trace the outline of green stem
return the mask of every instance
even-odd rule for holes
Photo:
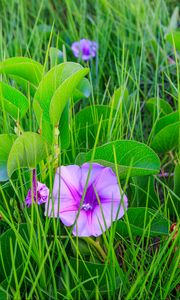
[[[104,262],[107,256],[106,254],[100,245],[99,241],[95,241],[91,238],[87,237],[83,238],[81,238],[89,244],[93,246],[99,253],[103,259]]]

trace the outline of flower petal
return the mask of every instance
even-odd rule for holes
[[[78,210],[78,206],[77,206],[75,201],[72,199],[65,198],[63,199],[57,199],[59,198],[54,199],[50,198],[49,202],[46,202],[45,207],[45,215],[48,215],[48,217],[54,217],[56,218],[60,216],[60,212],[61,213],[69,211]]]
[[[98,194],[101,193],[103,193],[103,189],[106,189],[107,191],[107,187],[109,187],[113,185],[117,185],[118,183],[117,178],[115,174],[112,170],[112,169],[108,167],[104,167],[99,175],[96,179],[94,183],[95,190],[96,190]]]
[[[77,219],[77,220],[73,229],[73,234],[76,236],[83,237],[87,237],[92,235],[92,221],[91,212],[87,212],[83,210],[81,210]]]
[[[116,201],[112,202],[112,201],[105,203],[102,204],[100,208],[100,206],[97,206],[94,210],[92,215],[93,233],[94,236],[98,236],[100,235],[110,227],[113,221],[120,219],[124,214],[124,206],[126,210],[127,208],[127,198],[128,197],[124,196],[124,205],[119,203],[121,202],[120,201]]]
[[[77,213],[78,215],[78,210],[74,207],[73,209],[73,206],[70,210],[70,208],[65,211],[61,212],[60,213],[60,218],[63,224],[67,226],[72,226],[74,223],[76,219]]]
[[[65,198],[66,199],[71,199],[75,200],[79,203],[80,194],[79,194],[81,187],[80,183],[81,175],[81,169],[79,166],[75,165],[71,165],[67,166],[61,166],[61,167],[57,169],[55,177],[54,185],[53,190],[53,197],[56,199],[60,198],[61,199]]]
[[[60,212],[68,209],[74,207],[79,207],[80,199],[81,201],[81,196],[79,193],[80,189],[81,169],[79,166],[74,165],[70,165],[68,166],[61,166],[61,167],[57,169],[54,182],[53,191],[53,196],[49,201],[49,203],[46,203],[45,211],[45,215],[47,215],[50,217],[58,217]]]
[[[81,168],[82,172],[81,183],[81,187],[83,191],[87,183],[87,187],[88,187],[98,178],[100,173],[104,168],[105,167],[99,164],[95,163],[89,164],[91,163],[84,163]],[[89,179],[88,177],[89,175]],[[87,181],[88,179],[88,183]]]
[[[120,189],[118,184],[112,184],[114,185],[107,186],[103,188],[101,189],[103,190],[99,190],[98,194],[100,199],[101,199],[102,204],[103,203],[107,201],[117,201],[121,199],[121,194]],[[95,186],[95,190],[96,192],[96,188]]]
[[[78,58],[79,56],[80,49],[80,45],[79,42],[74,42],[71,47],[71,48],[73,52],[74,56]]]

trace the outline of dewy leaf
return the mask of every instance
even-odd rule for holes
[[[46,143],[42,137],[39,134],[31,132],[26,132],[17,138],[12,147],[9,154],[7,168],[9,178],[13,173],[14,171],[20,168],[35,168],[39,162],[46,158],[48,155],[48,147]]]
[[[43,66],[39,63],[29,58],[25,57],[13,57],[5,60],[0,63],[0,74],[4,74],[12,76],[19,77],[31,83],[36,87],[39,83],[41,79],[43,71]]]
[[[26,113],[28,109],[29,105],[28,99],[20,92],[16,89],[7,84],[0,82],[0,106],[6,110],[14,119],[22,118]]]
[[[81,164],[87,161],[93,161],[98,162],[103,165],[111,167],[115,170],[115,160],[114,153],[115,153],[119,175],[122,178],[126,178],[126,176],[141,176],[155,174],[159,173],[160,167],[160,161],[158,157],[151,148],[144,144],[134,141],[123,140],[119,141],[111,142],[96,148],[95,151],[93,149],[87,153],[79,154],[76,159],[76,164]],[[94,158],[92,158],[93,151],[94,153]]]
[[[151,98],[147,100],[146,104],[146,108],[151,112],[152,116],[157,117],[157,115],[159,115],[163,116],[169,114],[173,112],[171,105],[166,101],[162,99],[158,98]]]
[[[14,135],[5,134],[1,134],[0,137],[0,181],[4,181],[8,180],[7,168],[7,164],[9,153],[13,144],[13,143],[16,138],[16,136]]]
[[[53,123],[53,125],[58,125],[61,115],[65,107],[67,102],[72,95],[77,85],[82,78],[88,73],[89,69],[84,69],[81,65],[76,63],[66,62],[54,67],[45,75],[40,83],[36,93],[34,97],[34,104],[33,102],[34,109],[38,123],[42,131],[42,135],[47,138],[47,134],[52,135],[52,132],[48,132],[44,129],[43,122],[48,122],[49,124]]]
[[[138,207],[134,208],[128,208],[127,212],[128,222],[126,222],[125,218],[122,220],[117,221],[116,232],[121,235],[126,237],[129,236],[128,226],[132,234],[134,236],[143,236],[141,235],[150,236],[155,236],[168,235],[169,232],[168,227],[169,229],[169,224],[167,219],[162,215],[154,210],[144,207]]]

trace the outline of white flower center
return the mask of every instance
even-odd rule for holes
[[[87,203],[83,204],[82,205],[82,209],[86,210],[84,211],[92,210],[92,208],[93,208],[91,204]]]

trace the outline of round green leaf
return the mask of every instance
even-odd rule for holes
[[[166,152],[171,150],[178,145],[179,141],[180,133],[180,121],[167,126],[166,126],[161,130],[157,133],[153,139],[151,144],[152,148],[158,152]]]
[[[117,223],[116,232],[121,235],[126,237],[129,236],[129,229],[133,236],[142,235],[149,236],[153,236],[168,235],[169,231],[169,224],[167,219],[162,215],[154,210],[148,208],[142,207],[139,207],[135,208],[130,208],[127,210],[127,214],[128,222],[124,221],[126,219],[117,221]]]
[[[50,115],[51,122],[55,125],[58,124],[61,117],[63,111],[67,102],[71,96],[72,96],[73,92],[78,84],[82,79],[89,71],[89,70],[90,69],[86,68],[76,72],[64,81],[55,92],[51,100],[49,113]]]
[[[68,101],[70,96],[72,96],[74,90],[81,79],[88,73],[88,68],[84,69],[81,65],[76,63],[67,62],[56,66],[49,71],[43,78],[39,85],[34,97],[34,102],[33,104],[36,117],[39,125],[42,131],[42,135],[46,137],[52,135],[52,131],[47,132],[47,128],[44,128],[44,122],[49,123],[49,129],[52,122],[54,126],[58,124],[62,113]],[[50,139],[49,142],[53,142]]]
[[[17,138],[12,147],[9,154],[7,168],[9,178],[13,173],[14,171],[20,168],[36,168],[37,164],[48,156],[48,147],[46,143],[42,137],[39,134],[30,132],[26,132]]]
[[[22,118],[26,113],[28,109],[29,105],[27,97],[26,97],[20,92],[16,89],[7,84],[0,82],[0,106],[1,106],[15,119]]]
[[[0,181],[4,181],[8,180],[7,168],[7,164],[9,153],[13,144],[13,143],[16,138],[16,136],[14,135],[5,134],[1,134],[0,137]]]
[[[167,126],[177,122],[180,121],[179,116],[179,112],[177,111],[174,112],[169,114],[168,115],[161,118],[160,118],[156,124],[154,131],[155,135],[156,134],[161,130]]]
[[[36,86],[38,85],[41,79],[43,71],[43,66],[39,63],[29,58],[25,57],[13,57],[5,60],[0,63],[0,73],[9,75],[21,78],[31,83]]]
[[[160,169],[160,161],[158,157],[151,148],[144,144],[134,141],[122,140],[120,141],[111,142],[96,148],[95,150],[96,151],[92,150],[87,153],[79,154],[76,160],[77,164],[81,164],[88,161],[93,161],[98,162],[103,165],[111,167],[115,170],[115,156],[116,158],[118,171],[121,178],[126,178],[126,176],[141,176],[153,174],[157,174]],[[92,156],[94,151],[94,158]]]

